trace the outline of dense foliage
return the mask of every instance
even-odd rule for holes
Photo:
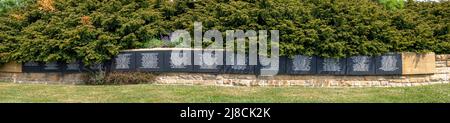
[[[9,10],[15,8],[23,6],[28,0],[0,0],[0,15],[5,13]]]
[[[177,29],[187,29],[193,31],[193,22],[198,21],[203,23],[203,30],[216,29],[221,31],[238,29],[247,30],[280,30],[281,55],[292,55],[296,54],[313,55],[324,57],[344,57],[358,55],[377,55],[388,52],[398,52],[402,51],[423,52],[433,51],[439,53],[450,53],[450,20],[450,2],[418,2],[410,1],[403,3],[395,3],[399,0],[238,0],[113,0],[30,0],[33,2],[20,9],[15,9],[0,17],[0,55],[1,61],[18,61],[22,62],[31,61],[72,61],[80,58],[86,63],[101,62],[109,59],[123,49],[149,47],[171,46],[162,41],[162,37]]]
[[[405,0],[378,0],[378,2],[382,4],[389,9],[394,9],[392,10],[398,9],[402,9],[404,6]]]
[[[134,84],[143,84],[155,82],[156,77],[154,73],[134,72],[111,72],[107,74],[104,72],[98,72],[94,73],[91,73],[86,75],[87,80],[85,80],[87,85],[115,85]]]

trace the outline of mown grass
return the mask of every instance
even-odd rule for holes
[[[432,102],[439,103],[450,103],[450,84],[446,84],[414,87],[372,88],[316,88],[294,87],[227,87],[205,86],[168,86],[144,84],[136,85],[98,86],[76,85],[53,85],[31,84],[17,84],[0,82],[0,102],[98,102],[102,103],[111,102],[143,102],[176,103],[180,102],[195,103],[285,103],[349,103],[353,102],[360,103],[428,103]]]

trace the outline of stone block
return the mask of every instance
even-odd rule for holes
[[[415,53],[406,52],[402,53],[402,73],[403,75],[420,74],[434,74],[436,66],[436,62],[435,58],[436,58],[434,53],[427,53],[421,54]]]
[[[436,61],[435,63],[437,68],[443,67],[447,67],[447,61]]]
[[[122,52],[113,59],[112,69],[116,71],[135,71],[136,69],[136,53],[134,52]]]
[[[402,73],[403,66],[402,65],[402,55],[399,53],[387,53],[380,56],[376,56],[375,59],[375,73],[378,75],[401,75]]]
[[[327,75],[342,75],[346,74],[347,60],[344,58],[340,59],[330,58],[317,58],[317,72],[318,74]]]
[[[448,60],[448,59],[450,55],[448,54],[438,54],[440,55],[436,55],[435,59],[436,57],[436,61],[444,61]]]
[[[347,58],[347,75],[375,75],[375,58],[370,56],[352,56],[354,57]]]
[[[7,72],[18,73],[22,72],[22,65],[18,63],[14,62],[10,62],[2,65],[0,65],[0,72]]]

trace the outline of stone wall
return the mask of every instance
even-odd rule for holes
[[[340,76],[318,75],[281,75],[270,77],[264,77],[252,75],[223,74],[216,75],[189,73],[190,74],[182,73],[177,74],[175,73],[171,73],[169,74],[164,74],[157,77],[156,83],[159,84],[184,85],[208,85],[231,86],[294,86],[317,87],[391,87],[414,86],[447,83],[448,81],[444,78],[437,78],[440,76],[428,75],[417,75],[395,76]]]
[[[58,73],[11,73],[0,72],[0,81],[10,82],[19,83],[32,83],[53,84],[84,84],[84,83],[86,76],[82,73],[64,73],[66,74]]]
[[[22,72],[22,65],[18,63],[14,62],[10,62],[3,65],[0,65],[0,73],[5,72],[14,73],[18,73]]]
[[[443,54],[439,55],[436,55],[436,60],[435,65],[436,63],[435,74],[431,76],[433,80],[431,81],[442,81],[447,82],[449,81],[450,73],[450,54],[441,55]]]
[[[207,85],[230,86],[294,86],[317,87],[390,87],[413,86],[447,83],[449,82],[450,68],[450,55],[436,55],[432,60],[428,59],[423,59],[428,62],[435,61],[435,65],[424,65],[427,66],[435,66],[435,68],[426,68],[424,69],[435,71],[434,74],[413,74],[381,76],[355,76],[313,75],[280,75],[268,77],[246,74],[215,74],[193,73],[167,73],[161,74],[156,77],[156,84],[173,85]],[[82,84],[86,77],[81,73],[30,73],[8,72],[0,72],[0,81],[6,81],[20,83],[34,83],[57,84]]]
[[[187,85],[208,85],[231,86],[294,86],[317,87],[395,87],[416,86],[436,84],[448,83],[450,74],[450,54],[443,54],[439,55],[431,54],[418,54],[405,53],[402,59],[404,60],[403,65],[403,75],[367,76],[344,76],[322,75],[279,75],[270,77],[266,77],[253,75],[231,74],[206,74],[184,73],[170,73],[157,76],[156,84],[162,84]],[[429,74],[430,72],[435,74]]]

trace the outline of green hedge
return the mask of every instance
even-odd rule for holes
[[[377,55],[389,52],[400,52],[404,51],[423,52],[450,53],[449,35],[450,2],[442,2],[438,3],[409,1],[392,10],[392,6],[376,0],[195,0],[175,0],[171,2],[167,0],[53,0],[52,9],[35,1],[21,9],[15,9],[0,17],[0,55],[1,61],[64,61],[72,61],[80,58],[86,63],[101,62],[109,59],[123,49],[147,47],[151,45],[161,46],[161,42],[157,42],[161,36],[167,35],[172,31],[179,29],[193,30],[193,23],[197,21],[202,22],[205,30],[216,29],[221,31],[238,29],[269,30],[273,29],[280,30],[280,40],[281,54],[289,56],[295,54],[314,55],[324,57],[345,57],[357,55]]]
[[[28,0],[0,0],[0,15],[1,15],[8,12],[10,10],[18,7],[22,7],[25,3],[26,4],[27,1],[30,1]]]

